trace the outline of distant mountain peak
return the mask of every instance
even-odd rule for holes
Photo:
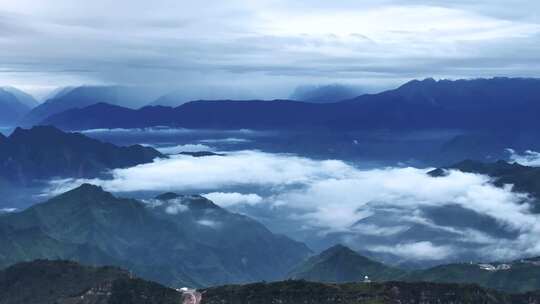
[[[19,127],[15,128],[15,129],[10,136],[11,137],[15,138],[16,137],[33,133],[38,133],[42,135],[63,134],[64,132],[53,126],[47,125],[40,125],[38,126],[34,126],[28,129],[26,129]]]
[[[86,193],[109,193],[105,191],[104,191],[102,187],[100,186],[95,185],[93,184],[85,183],[72,190],[73,191],[78,191]]]
[[[172,192],[168,192],[159,195],[155,197],[155,199],[163,201],[181,200],[183,204],[187,206],[191,209],[199,209],[197,210],[206,209],[222,209],[210,200],[200,195],[182,195]]]
[[[33,106],[31,101],[29,101],[30,97],[19,91],[16,91],[0,87],[0,125],[5,126],[14,126],[20,118],[27,114],[31,110]]]
[[[100,186],[95,185],[87,183],[84,183],[78,187],[71,190],[61,195],[61,197],[79,197],[91,200],[95,199],[96,200],[105,198],[108,199],[115,198],[111,193],[106,191]]]
[[[176,286],[190,286],[195,287],[267,280],[276,280],[283,277],[289,269],[305,258],[309,252],[305,245],[272,233],[260,223],[222,209],[215,210],[201,209],[214,204],[200,196],[184,196],[171,193],[160,197],[170,198],[176,196],[182,200],[177,202],[172,200],[150,207],[137,200],[117,197],[95,185],[83,184],[81,186],[20,212],[0,216],[0,269],[15,262],[38,258],[60,258],[78,261],[86,264],[128,266],[135,274]],[[185,204],[189,209],[175,211],[167,208]],[[135,303],[158,303],[150,300]],[[199,271],[206,268],[211,271]]]
[[[392,280],[398,278],[404,273],[402,270],[390,267],[376,261],[370,259],[343,245],[339,244],[327,249],[319,254],[311,257],[302,264],[297,266],[290,274],[290,277],[296,279],[304,279],[309,281],[332,282],[346,282],[363,281],[366,276],[376,281]]]
[[[29,108],[33,108],[39,105],[39,102],[31,95],[25,92],[14,87],[8,86],[1,88],[4,90],[15,96],[18,100],[20,102],[25,105]]]
[[[433,78],[426,78],[421,80],[417,79],[407,82],[396,89],[397,92],[405,93],[409,93],[421,91],[428,89],[435,88],[438,84],[443,82],[442,80],[438,81]]]
[[[175,199],[179,197],[180,197],[180,195],[176,193],[172,192],[168,192],[159,195],[154,198],[158,200],[163,200],[165,201]]]
[[[289,99],[307,102],[318,103],[329,103],[341,101],[350,99],[364,94],[360,88],[346,85],[336,84],[328,84],[330,85],[310,86],[301,86],[297,87],[291,95]]]
[[[320,258],[327,261],[335,259],[349,259],[364,260],[371,263],[376,263],[368,258],[361,255],[357,252],[346,246],[341,244],[337,244],[325,250],[319,254]]]
[[[337,254],[338,253],[357,254],[359,254],[348,247],[342,244],[337,244],[321,252],[321,256],[326,255],[326,256],[331,255]]]

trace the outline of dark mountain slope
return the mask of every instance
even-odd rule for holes
[[[397,130],[456,129],[472,131],[507,130],[510,125],[515,132],[528,132],[540,126],[536,118],[540,113],[540,80],[519,78],[494,78],[490,79],[458,80],[456,81],[427,79],[422,81],[412,81],[396,89],[376,94],[363,95],[347,101],[327,104],[318,104],[283,100],[269,101],[200,101],[187,103],[176,108],[145,108],[138,110],[135,116],[139,118],[138,125],[150,126],[157,125],[179,126],[190,128],[236,129],[240,128],[271,129],[326,128],[344,130],[370,130],[374,129]],[[65,129],[81,129],[83,125],[78,123],[79,119],[84,122],[84,127],[99,128],[105,124],[110,127],[130,127],[130,123],[107,114],[104,107],[100,112],[107,120],[90,121],[84,119],[85,111],[66,113],[46,119],[46,123],[55,125]]]
[[[455,264],[443,265],[409,274],[406,279],[408,281],[425,281],[443,283],[457,283],[476,284],[490,288],[508,292],[527,292],[535,290],[540,290],[540,262],[533,260],[521,260],[508,263],[474,264]]]
[[[304,303],[309,304],[328,304],[332,303],[355,304],[393,304],[397,303],[426,304],[470,304],[474,303],[493,304],[526,304],[537,303],[540,299],[540,294],[536,293],[517,295],[509,295],[472,285],[421,283],[407,283],[401,282],[340,284],[342,285],[305,282],[306,281],[287,281],[269,284],[262,283],[240,286],[227,286],[212,288],[204,290],[202,304],[269,304],[273,303],[292,304]]]
[[[315,282],[344,283],[349,282],[363,282],[365,274],[374,282],[401,280],[411,282],[426,282],[472,284],[477,284],[483,287],[513,293],[540,290],[540,259],[526,259],[504,263],[499,262],[491,263],[469,263],[440,265],[432,268],[410,271],[390,267],[362,256],[346,247],[340,245],[331,248],[316,256],[310,258],[305,262],[296,267],[290,274],[290,278],[297,279],[303,279]]]
[[[246,216],[229,212],[201,196],[182,196],[172,193],[168,193],[157,197],[157,205],[151,210],[156,217],[174,223],[187,237],[208,248],[219,248],[219,253],[214,257],[220,260],[220,265],[210,267],[206,263],[194,262],[186,266],[189,272],[195,279],[206,280],[212,278],[211,286],[223,282],[240,281],[244,282],[260,280],[281,280],[291,268],[308,256],[309,250],[304,244],[292,241],[284,236],[274,234],[261,224]],[[224,269],[216,269],[212,267],[219,267]]]
[[[312,304],[338,303],[351,304],[397,303],[450,304],[480,303],[491,304],[531,304],[540,301],[540,293],[516,294],[506,294],[472,285],[425,283],[406,283],[402,282],[333,284],[314,283],[302,281],[286,281],[273,283],[259,283],[241,286],[236,285],[217,287],[201,290],[202,298],[201,304],[261,304],[272,303],[295,304],[301,303]],[[33,262],[17,264],[0,272],[0,304],[118,304],[122,303],[139,304],[169,304],[182,302],[182,294],[178,292],[155,283],[134,278],[126,271],[112,267],[89,267],[66,261],[54,261],[38,260]]]
[[[303,245],[284,237],[273,234],[260,224],[244,216],[230,213],[201,196],[179,196],[171,193],[145,204],[135,200],[117,198],[95,186],[83,185],[78,188],[58,196],[42,204],[35,205],[22,212],[9,214],[0,217],[0,227],[7,227],[9,233],[0,241],[15,245],[5,250],[6,254],[0,255],[0,265],[8,265],[15,262],[40,258],[66,258],[97,265],[113,264],[132,270],[143,277],[170,285],[207,286],[228,283],[237,283],[281,279],[295,265],[304,259],[310,251]],[[24,231],[33,231],[32,238],[34,244],[27,250],[15,250],[26,244],[18,235]]]
[[[21,261],[30,261],[39,258],[43,258],[54,259],[65,256],[66,257],[76,250],[77,246],[70,244],[66,244],[47,235],[38,228],[16,229],[4,223],[0,224],[0,242],[3,246],[0,246],[0,268],[8,266]]]
[[[64,129],[81,130],[99,128],[115,128],[119,127],[126,128],[133,128],[162,125],[175,125],[173,108],[161,106],[149,106],[136,110],[131,109],[106,103],[98,103],[82,108],[74,108],[52,115],[43,121],[42,124],[49,125],[53,124]]]
[[[182,295],[177,292],[155,283],[133,278],[126,271],[111,267],[89,267],[66,261],[54,261],[39,260],[32,262],[17,264],[0,272],[0,304],[78,304],[147,303],[179,303]]]
[[[332,106],[282,100],[273,101],[196,101],[186,103],[176,108],[157,106],[145,107],[134,111],[122,110],[110,105],[102,105],[67,111],[49,117],[41,122],[42,124],[53,125],[66,130],[76,130],[98,128],[125,128],[159,126],[174,126],[190,128],[217,129],[236,129],[241,128],[276,129],[305,127],[312,126],[315,120],[327,120],[324,113],[326,109],[330,109]],[[121,113],[121,115],[111,114],[109,113]]]
[[[390,267],[378,262],[369,259],[342,245],[338,245],[328,249],[316,256],[311,257],[305,262],[297,267],[291,272],[290,277],[294,279],[304,279],[309,281],[339,283],[352,282],[359,282],[363,281],[365,276],[368,276],[370,280],[377,281],[397,280],[406,273],[402,270]]]
[[[28,130],[17,128],[9,137],[0,138],[0,176],[9,180],[15,184],[29,184],[38,179],[47,179],[53,177],[95,177],[107,169],[133,166],[142,163],[151,162],[155,157],[164,157],[156,150],[138,145],[127,147],[119,147],[111,144],[98,141],[77,133],[65,133],[53,127],[40,126]]]

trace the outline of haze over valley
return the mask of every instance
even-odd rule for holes
[[[24,0],[2,4],[0,30],[0,159],[0,304],[30,303],[61,304],[150,303],[219,304],[268,303],[536,303],[540,302],[540,79],[538,55],[540,28],[536,3],[517,1],[511,5],[498,1],[363,1],[310,1],[196,2],[160,0],[154,3],[134,1],[80,3],[58,0],[45,4]]]

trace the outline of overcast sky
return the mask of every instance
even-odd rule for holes
[[[0,84],[16,86],[39,94],[58,86],[86,84],[121,84],[176,87],[185,86],[223,88],[238,90],[263,98],[285,97],[296,85],[342,83],[374,88],[391,87],[409,79],[426,77],[447,78],[504,76],[540,76],[540,1],[522,0],[449,0],[445,1],[415,0],[333,0],[254,0],[250,1],[228,0],[201,0],[193,1],[171,0],[102,0],[84,1],[62,0],[0,0]]]

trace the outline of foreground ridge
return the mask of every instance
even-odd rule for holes
[[[396,282],[372,283],[327,284],[302,281],[286,281],[273,283],[261,283],[239,286],[226,286],[207,289],[203,291],[203,304],[269,304],[273,303],[290,304],[304,303],[309,304],[328,304],[332,303],[353,304],[366,303],[364,304],[389,303],[456,304],[466,303],[531,304],[540,302],[540,292],[533,293],[513,295],[482,288],[476,285],[426,283],[422,282],[416,283]]]
[[[0,304],[46,304],[50,303],[63,304],[115,304],[119,303],[142,304],[167,304],[171,303],[198,304],[271,304],[275,303],[288,304],[328,304],[332,303],[353,304],[399,303],[446,304],[477,303],[492,304],[533,304],[540,302],[540,291],[523,294],[508,294],[468,284],[449,284],[413,282],[357,283],[334,284],[292,280],[270,283],[257,283],[245,285],[231,285],[197,290],[188,288],[171,289],[153,282],[133,277],[131,273],[116,267],[95,267],[85,266],[69,261],[36,260],[32,262],[19,263],[0,272]]]

